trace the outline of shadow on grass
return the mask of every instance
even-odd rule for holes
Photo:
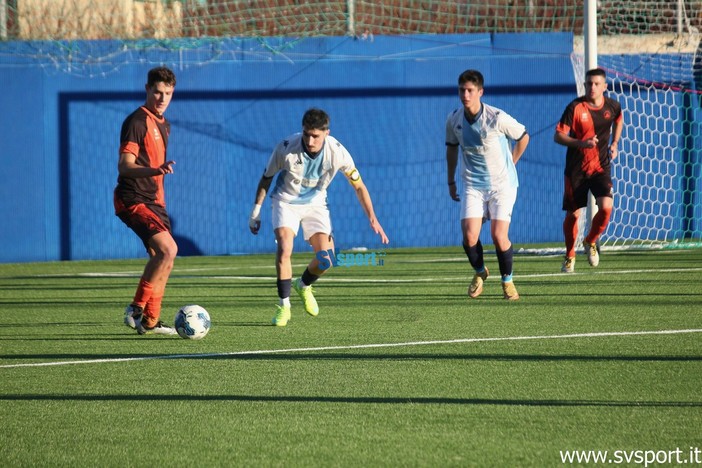
[[[692,401],[622,401],[604,400],[520,399],[449,398],[445,397],[350,397],[342,396],[244,395],[198,395],[176,394],[152,395],[89,395],[33,394],[11,394],[9,395],[0,395],[0,401],[125,401],[132,402],[145,401],[149,402],[160,401],[189,401],[272,402],[301,403],[381,404],[431,404],[513,406],[536,407],[640,407],[667,408],[702,407],[702,402]]]

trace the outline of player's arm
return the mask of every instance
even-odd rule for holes
[[[345,173],[346,178],[352,186],[355,192],[360,204],[369,220],[370,225],[374,232],[380,236],[382,244],[388,244],[389,240],[375,215],[371,197],[365,185],[360,176],[359,172],[355,168],[350,171]]]
[[[448,145],[447,143],[446,148],[447,176],[447,181],[450,195],[453,200],[457,201],[461,200],[460,199],[457,194],[457,190],[455,178],[457,165],[458,161],[458,145]]]
[[[141,166],[136,163],[136,157],[134,154],[127,152],[121,152],[118,164],[118,172],[121,177],[132,178],[143,178],[174,173],[172,166],[176,161],[167,161],[159,167],[154,168]]]
[[[529,143],[530,138],[529,134],[525,132],[520,139],[516,141],[512,149],[512,155],[513,163],[516,164],[521,157],[525,151]]]
[[[264,173],[259,182],[256,191],[255,200],[249,220],[250,231],[255,235],[257,234],[260,229],[261,224],[260,217],[260,210],[271,184],[273,177],[266,177]]]
[[[554,142],[566,147],[579,149],[596,147],[598,140],[596,135],[586,140],[582,140],[572,137],[566,133],[558,130],[555,131],[554,138]]]
[[[611,160],[617,159],[618,151],[618,143],[621,137],[623,129],[623,118],[619,118],[621,119],[616,120],[614,124],[613,133],[612,139],[609,148],[609,152]]]

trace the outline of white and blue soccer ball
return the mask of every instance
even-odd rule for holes
[[[205,337],[208,333],[211,327],[211,322],[209,314],[204,308],[198,305],[185,305],[178,310],[174,320],[175,328],[179,336],[185,339],[199,340]]]

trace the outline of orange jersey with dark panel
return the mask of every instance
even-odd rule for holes
[[[611,132],[613,124],[621,121],[623,117],[621,106],[616,100],[606,97],[600,107],[596,108],[587,103],[585,97],[579,97],[571,102],[566,108],[557,126],[556,131],[582,141],[590,139],[596,135],[599,143],[593,148],[567,148],[566,158],[565,175],[576,178],[587,177],[603,173],[610,174],[610,161],[609,149]]]
[[[142,106],[128,116],[122,124],[120,140],[119,154],[130,153],[136,155],[136,164],[145,167],[157,168],[165,163],[170,126],[169,122],[163,116],[159,117]],[[165,207],[165,201],[163,184],[164,176],[160,174],[156,176],[140,178],[131,178],[119,176],[115,194],[127,207],[140,203],[153,203]]]

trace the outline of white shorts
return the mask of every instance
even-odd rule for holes
[[[512,212],[517,196],[517,188],[503,189],[498,191],[482,190],[470,188],[466,188],[461,199],[461,219],[477,218],[481,218],[489,220],[500,220],[511,222]]]
[[[312,235],[319,233],[330,234],[332,233],[330,214],[327,206],[312,205],[304,204],[291,204],[275,199],[271,199],[272,205],[272,224],[274,230],[281,227],[289,227],[297,237],[300,225],[302,225],[304,239],[308,241]]]

